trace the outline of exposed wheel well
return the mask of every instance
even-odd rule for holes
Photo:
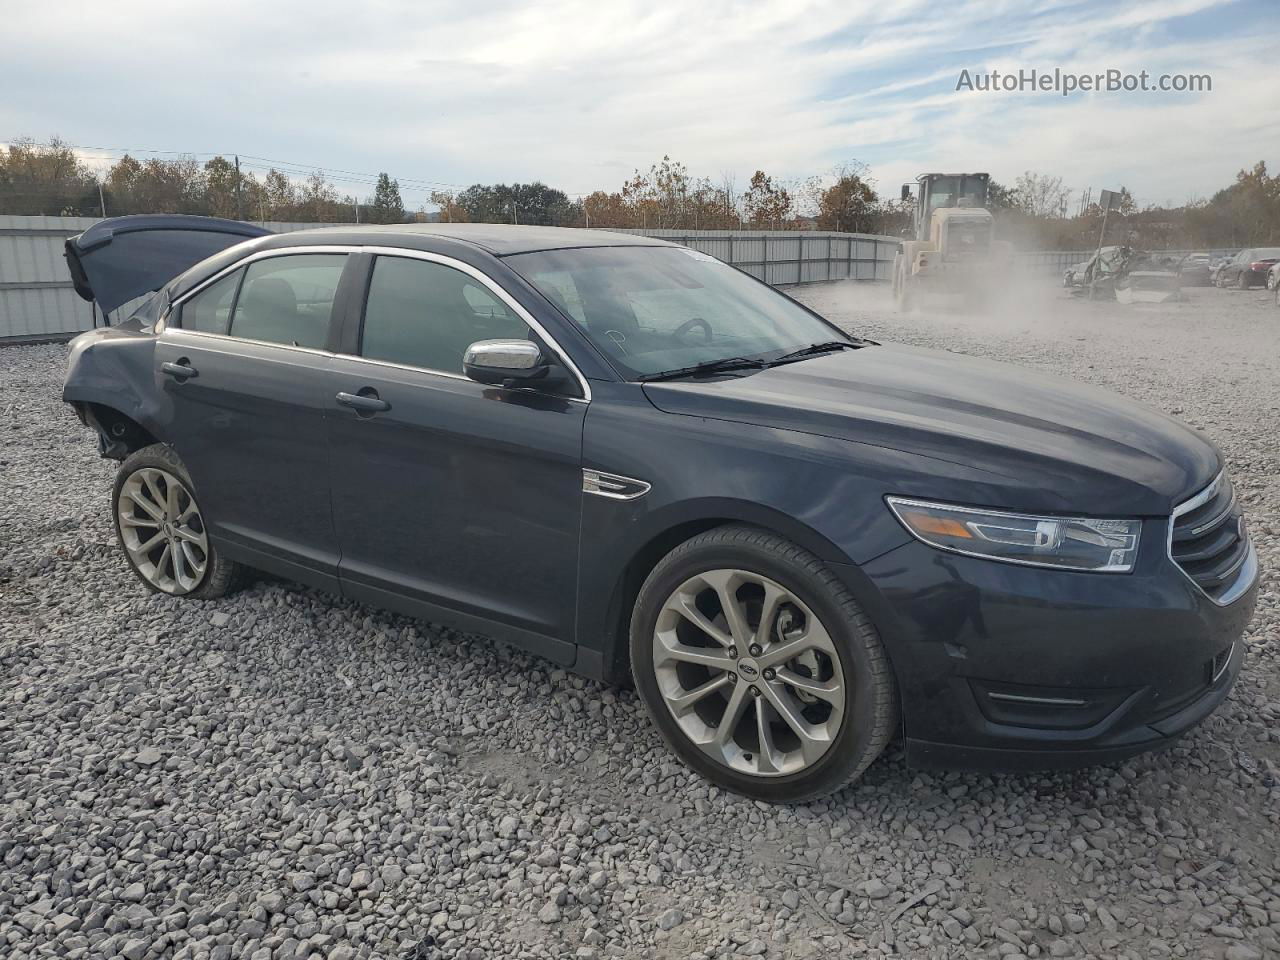
[[[95,429],[99,435],[99,448],[102,456],[113,459],[122,460],[135,451],[158,442],[157,438],[130,417],[111,407],[97,403],[81,403],[78,408],[85,423]]]

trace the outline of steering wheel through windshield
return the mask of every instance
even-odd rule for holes
[[[686,333],[695,328],[700,327],[703,329],[704,333],[705,342],[709,344],[713,341],[713,333],[712,328],[708,321],[700,317],[695,317],[678,326],[671,334],[672,339],[681,339]]]

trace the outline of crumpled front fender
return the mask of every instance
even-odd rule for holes
[[[75,405],[98,404],[119,412],[157,438],[162,436],[166,418],[157,401],[163,402],[164,393],[154,388],[154,359],[155,337],[150,332],[126,327],[113,327],[89,331],[71,340],[62,400]]]

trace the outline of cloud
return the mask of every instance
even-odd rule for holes
[[[629,172],[669,154],[698,174],[734,173],[742,184],[757,167],[784,178],[823,172],[850,158],[866,159],[886,190],[926,169],[987,170],[1006,183],[1028,168],[1060,174],[1075,188],[1126,185],[1140,199],[1179,201],[1223,186],[1237,170],[1280,147],[1280,112],[1268,108],[1277,41],[1235,32],[1256,16],[1225,0],[1151,0],[1125,6],[1094,0],[1033,3],[960,1],[943,8],[929,2],[707,2],[699,5],[575,0],[473,4],[379,0],[370,3],[118,2],[112,4],[22,5],[5,13],[9,47],[0,73],[0,136],[59,134],[76,144],[249,154],[350,171],[390,170],[416,204],[432,185],[541,179],[574,193],[617,186]],[[1033,67],[1088,72],[1109,69],[1212,73],[1213,93],[1193,95],[1094,94],[1073,96],[956,92],[958,72]],[[368,193],[367,176],[333,176],[341,188]]]

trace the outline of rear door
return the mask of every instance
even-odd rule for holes
[[[324,411],[335,303],[343,289],[343,275],[353,257],[333,252],[272,252],[215,279],[180,304],[156,342],[157,383],[170,405],[169,437],[190,472],[211,535],[227,556],[318,586],[337,589],[338,548],[329,504],[329,483]]]
[[[373,261],[365,302],[352,308],[353,329],[345,346],[351,355],[336,355],[328,373],[327,416],[331,455],[333,510],[341,548],[342,589],[346,595],[410,613],[502,635],[559,662],[572,663],[580,509],[582,496],[581,445],[586,403],[578,379],[559,396],[481,385],[462,374],[462,354],[471,342],[492,339],[546,339],[532,329],[514,299],[478,270],[444,257],[378,255]],[[351,407],[352,396],[372,402]]]

